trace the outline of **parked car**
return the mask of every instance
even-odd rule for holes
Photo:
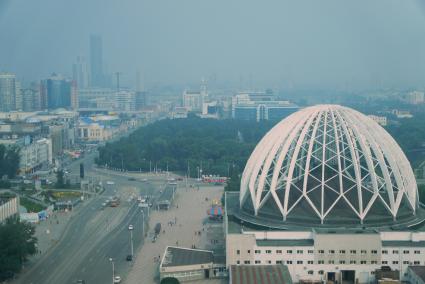
[[[107,181],[107,183],[106,181],[107,185],[112,185],[116,184],[112,181]]]
[[[132,261],[133,256],[130,254],[128,256],[127,254],[126,260],[128,261]]]
[[[114,279],[114,283],[121,283],[121,277],[119,276],[115,276]]]

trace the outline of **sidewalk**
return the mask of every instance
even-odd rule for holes
[[[154,244],[148,237],[140,251],[136,253],[136,260],[125,282],[128,284],[137,284],[141,283],[145,284],[158,283],[158,278],[159,274],[158,269],[159,263],[157,260],[160,255],[161,257],[167,245],[186,247],[190,248],[194,246],[201,249],[207,242],[207,227],[203,225],[203,221],[207,218],[207,211],[214,199],[220,200],[223,191],[223,187],[211,186],[202,186],[199,190],[196,188],[190,188],[186,189],[184,184],[180,184],[177,190],[177,194],[172,207],[167,211],[152,211],[149,222],[149,231],[150,233],[158,222],[162,224],[162,231]],[[209,281],[205,283],[213,284],[224,283],[220,280]]]

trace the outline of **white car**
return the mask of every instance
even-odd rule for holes
[[[106,181],[107,185],[112,185],[116,184],[112,181],[107,181],[107,183]]]
[[[121,283],[121,277],[119,276],[115,276],[114,279],[114,283]]]
[[[133,230],[134,229],[133,225],[130,224],[128,227],[129,230]]]

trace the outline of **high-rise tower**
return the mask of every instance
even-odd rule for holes
[[[90,38],[90,59],[91,81],[91,86],[100,87],[104,86],[103,64],[103,57],[102,38],[98,35],[91,35]]]
[[[16,77],[14,74],[6,73],[0,73],[0,111],[11,111],[16,109]]]

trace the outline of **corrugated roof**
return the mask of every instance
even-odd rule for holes
[[[203,250],[169,246],[166,250],[165,254],[161,263],[161,267],[184,266],[189,265],[204,264],[213,263],[214,259],[213,252],[211,251]]]
[[[287,266],[282,264],[278,265],[230,265],[230,284],[282,284],[292,284],[292,280],[289,273]]]

